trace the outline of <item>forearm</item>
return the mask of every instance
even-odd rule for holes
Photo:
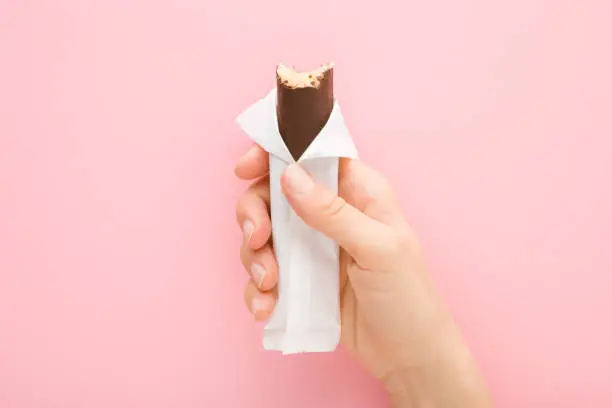
[[[431,343],[426,351],[423,361],[417,366],[401,369],[388,375],[385,382],[392,408],[492,408],[492,403],[475,361],[457,328],[451,323],[444,334]]]

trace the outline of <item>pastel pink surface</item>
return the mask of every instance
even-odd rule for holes
[[[240,235],[234,220],[234,205],[245,185],[233,179],[233,164],[249,143],[234,124],[235,115],[274,86],[274,65],[280,60],[308,68],[331,58],[336,64],[336,91],[363,158],[387,174],[396,186],[407,215],[422,238],[434,276],[481,363],[499,407],[612,407],[612,250],[612,107],[610,2],[591,0],[447,1],[411,2],[382,0],[372,4],[345,0],[308,2],[159,0],[86,2],[77,0],[0,1],[0,354],[0,408],[252,407],[375,407],[386,401],[382,390],[344,353],[287,357],[261,351],[261,327],[253,323],[241,300],[246,277],[238,258]]]

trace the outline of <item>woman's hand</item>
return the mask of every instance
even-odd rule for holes
[[[392,188],[384,177],[359,161],[341,159],[338,196],[318,184],[297,164],[289,166],[281,179],[282,190],[293,209],[307,224],[336,241],[340,246],[340,270],[342,342],[387,388],[395,407],[489,407],[488,397],[473,360],[450,316],[437,296],[428,276],[416,239],[404,218]],[[269,212],[268,154],[255,145],[239,161],[234,172],[242,179],[255,181],[237,204],[237,218],[244,237],[240,258],[251,278],[245,290],[245,302],[257,320],[266,320],[273,311],[277,297],[275,289],[278,278],[278,268],[271,245],[271,224]]]

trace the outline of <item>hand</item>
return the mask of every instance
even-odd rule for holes
[[[341,159],[338,196],[318,184],[298,165],[290,165],[281,178],[283,192],[296,213],[309,225],[337,242],[340,247],[340,270],[342,342],[371,372],[385,384],[395,405],[399,406],[464,407],[487,407],[488,400],[474,363],[450,316],[437,296],[428,276],[416,239],[404,218],[391,186],[385,178],[359,161]],[[256,180],[242,197],[237,207],[237,218],[244,236],[241,259],[251,278],[245,290],[245,302],[258,321],[266,320],[273,310],[277,297],[275,289],[278,278],[278,267],[270,244],[271,226],[269,211],[268,154],[255,145],[240,160],[234,172],[243,180]]]

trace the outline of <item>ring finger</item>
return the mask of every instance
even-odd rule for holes
[[[278,279],[278,266],[272,249],[269,243],[257,250],[254,250],[247,245],[242,245],[240,253],[240,257],[243,265],[252,278],[253,282],[258,289],[262,291],[268,291],[272,289],[276,286]]]

